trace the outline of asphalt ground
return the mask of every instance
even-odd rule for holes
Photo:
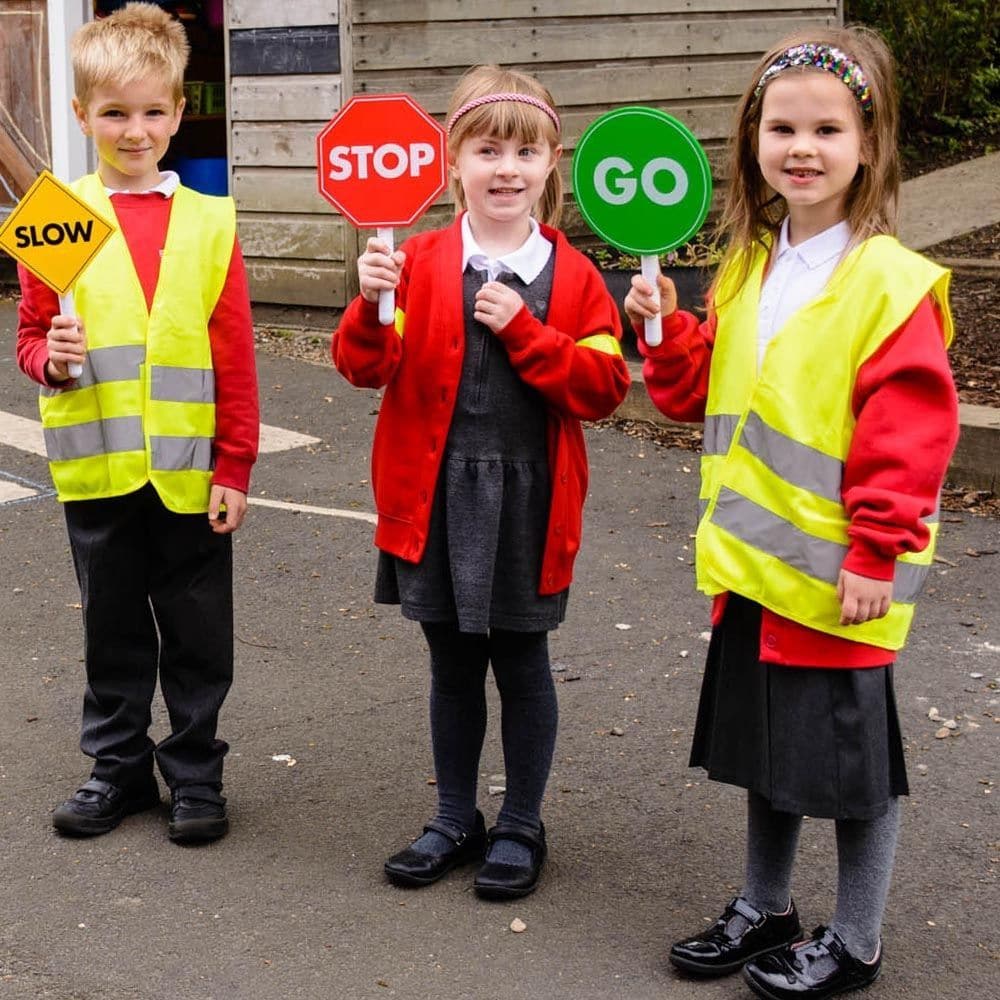
[[[232,745],[225,772],[233,832],[213,846],[185,849],[167,841],[165,809],[128,818],[113,834],[90,840],[62,839],[50,827],[49,811],[88,775],[77,744],[83,682],[79,601],[59,504],[49,495],[0,506],[0,736],[0,998],[14,1000],[325,1000],[329,998],[536,998],[713,1000],[751,996],[738,977],[701,983],[675,974],[664,959],[669,942],[705,925],[740,888],[744,829],[743,794],[685,767],[709,627],[708,602],[694,591],[691,542],[696,506],[697,457],[623,435],[611,427],[587,430],[593,483],[567,621],[551,638],[562,725],[544,811],[551,852],[538,892],[508,905],[481,901],[471,891],[471,867],[421,891],[401,891],[383,881],[382,861],[418,833],[435,806],[427,718],[427,658],[418,627],[370,600],[375,559],[369,522],[254,505],[236,540],[236,682],[225,708],[220,732]],[[875,1000],[995,997],[1000,990],[998,773],[1000,734],[1000,624],[997,590],[999,522],[949,512],[909,648],[900,659],[896,680],[911,785],[885,927],[884,976],[865,994]],[[258,357],[264,422],[316,436],[320,444],[262,457],[251,496],[344,511],[372,512],[367,459],[378,395],[351,389],[328,368],[263,355]],[[834,907],[835,861],[831,822],[808,820],[802,838],[793,891],[807,929],[828,919]],[[34,391],[13,362],[13,308],[1,305],[0,410],[36,417]],[[490,688],[491,721],[482,763],[481,805],[491,823],[500,803],[487,786],[503,782],[496,699]],[[44,459],[0,443],[0,473],[40,485],[49,482]],[[157,696],[152,734],[166,735],[165,712]]]

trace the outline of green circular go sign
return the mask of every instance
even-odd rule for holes
[[[689,129],[667,113],[653,108],[633,106],[616,109],[596,119],[587,127],[574,152],[572,173],[575,199],[588,226],[608,243],[625,252],[648,256],[669,251],[688,241],[699,230],[709,210],[712,190],[711,172],[705,152]]]

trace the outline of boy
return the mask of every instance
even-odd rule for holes
[[[213,841],[229,831],[221,775],[227,744],[216,737],[217,716],[233,677],[231,534],[243,521],[251,467],[256,459],[259,421],[249,297],[231,198],[207,198],[180,185],[177,175],[158,168],[180,123],[188,42],[182,25],[151,3],[130,3],[107,18],[86,24],[73,38],[74,114],[96,147],[98,171],[75,182],[74,191],[119,227],[73,288],[78,318],[61,314],[55,294],[22,268],[17,353],[19,368],[41,385],[40,406],[51,471],[64,511],[84,611],[86,676],[81,749],[95,761],[90,779],[53,811],[53,826],[63,834],[86,836],[110,832],[126,816],[160,804],[153,757],[172,793],[169,835],[176,842]],[[172,732],[156,747],[147,734],[158,673]],[[70,364],[83,364],[82,376],[70,378]]]

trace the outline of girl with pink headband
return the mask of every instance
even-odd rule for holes
[[[653,402],[673,419],[705,421],[700,517],[695,541],[698,588],[713,598],[713,626],[690,759],[712,779],[745,789],[747,808],[746,865],[742,889],[713,924],[673,944],[668,957],[682,971],[707,978],[743,970],[748,987],[765,1000],[818,1000],[871,984],[882,968],[881,930],[907,777],[893,687],[893,661],[905,642],[921,584],[932,568],[939,491],[957,438],[957,401],[945,349],[952,336],[947,271],[901,246],[894,237],[899,175],[892,59],[881,38],[863,28],[804,31],[781,41],[761,59],[738,105],[722,227],[729,246],[715,282],[706,323],[676,309],[674,286],[661,276],[658,290],[636,276],[625,306],[638,331],[646,384]],[[812,861],[837,884],[836,911],[804,941],[790,890],[796,849],[804,815],[834,821],[837,857]],[[651,348],[642,339],[644,321],[662,315],[663,343]]]
[[[555,228],[562,206],[560,123],[550,93],[529,75],[482,65],[461,77],[447,114],[449,166],[457,219],[444,229],[412,236],[395,252],[373,237],[357,262],[361,293],[347,309],[331,343],[334,364],[353,385],[385,389],[375,430],[372,478],[378,515],[375,601],[399,604],[405,617],[420,622],[430,650],[430,724],[438,809],[418,837],[384,864],[389,880],[403,886],[427,886],[462,864],[476,863],[474,890],[488,900],[521,897],[535,890],[548,848],[540,809],[556,741],[557,706],[548,653],[548,633],[563,621],[579,538],[589,470],[580,421],[607,417],[624,398],[631,380],[621,352],[618,311],[595,267]],[[490,666],[499,692],[506,791],[495,823],[489,831],[477,804],[477,779],[487,720],[485,681]],[[379,325],[376,299],[386,289],[396,290],[396,323]]]

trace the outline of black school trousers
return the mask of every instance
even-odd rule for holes
[[[154,758],[169,788],[221,802],[222,768],[228,745],[216,737],[218,714],[233,678],[232,536],[212,533],[205,514],[177,514],[167,509],[150,483],[135,492],[115,498],[65,502],[64,506],[69,538],[81,594],[85,635],[86,692],[84,697],[81,750],[94,759],[93,776],[129,788],[151,779]],[[149,736],[152,700],[158,677],[169,719],[171,733],[156,746]]]

